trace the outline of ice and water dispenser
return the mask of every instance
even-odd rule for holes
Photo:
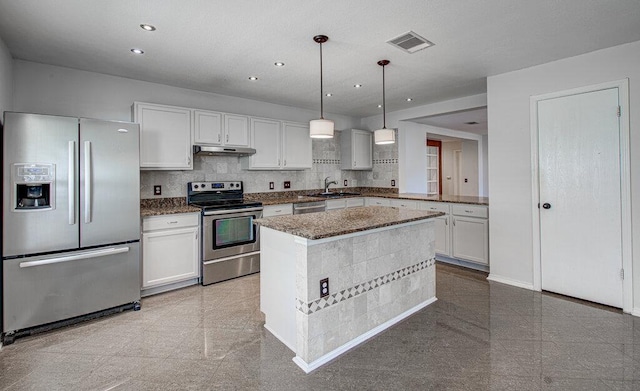
[[[55,164],[13,164],[13,211],[45,210],[54,208],[55,184]]]

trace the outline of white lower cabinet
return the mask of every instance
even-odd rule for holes
[[[390,206],[395,207],[405,208],[414,209],[418,209],[417,202],[417,201],[401,199],[394,199],[390,200]]]
[[[142,292],[148,291],[146,295],[160,292],[196,283],[200,275],[199,252],[199,227],[200,215],[196,213],[168,215],[145,217],[142,224]],[[180,282],[191,282],[187,284],[179,285]]]
[[[287,204],[267,205],[263,207],[263,217],[267,217],[287,215],[293,215],[293,204],[289,203]]]
[[[488,218],[482,217],[469,217],[454,214],[452,217],[452,257],[486,265],[489,265],[489,258],[488,245],[489,241],[488,234]]]
[[[342,199],[335,199],[327,200],[325,206],[325,211],[340,209],[349,208],[354,207],[365,206],[365,202],[364,198],[344,198]]]
[[[435,253],[451,257],[451,241],[450,218],[450,208],[448,204],[436,202],[418,202],[418,209],[445,213],[446,215],[435,218]]]

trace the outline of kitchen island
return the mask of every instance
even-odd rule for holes
[[[294,362],[307,372],[311,371],[435,301],[434,218],[443,215],[439,212],[372,206],[316,213],[265,218],[256,221],[261,227],[261,310],[265,315],[265,328],[296,353]],[[321,295],[321,283],[328,278],[327,295]]]

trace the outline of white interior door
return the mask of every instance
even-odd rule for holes
[[[619,92],[617,87],[538,101],[540,220],[541,283],[542,289],[621,308],[623,303],[622,258],[622,236],[620,142]]]

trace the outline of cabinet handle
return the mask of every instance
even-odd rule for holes
[[[449,220],[445,219],[445,225],[448,225],[448,221]]]
[[[218,135],[218,142],[222,141],[221,140],[221,137],[219,133]]]
[[[179,222],[177,221],[168,221],[167,224],[176,224]]]
[[[282,210],[275,210],[276,213],[278,213],[282,212]]]
[[[355,160],[354,162],[354,166],[357,166],[357,162]]]
[[[451,220],[453,221],[453,226],[457,225],[455,223],[455,219]]]
[[[190,165],[191,163],[191,157],[189,156],[187,156],[187,165]]]
[[[278,164],[279,166],[281,161],[279,158],[278,160]]]
[[[229,136],[227,133],[226,138],[226,142],[229,142]]]
[[[431,210],[435,210],[438,208],[432,207],[430,207]]]
[[[473,211],[469,210],[465,210],[466,213],[473,213]]]
[[[284,166],[288,165],[287,164],[286,158],[284,161]]]

